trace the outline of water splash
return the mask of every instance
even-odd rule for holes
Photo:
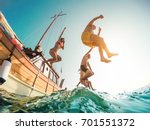
[[[52,95],[41,97],[33,97],[35,98],[24,97],[17,95],[9,93],[3,90],[0,90],[0,112],[8,112],[15,113],[19,112],[24,113],[24,112],[31,113],[101,113],[99,112],[106,113],[142,113],[149,113],[150,111],[150,87],[148,86],[146,87],[130,93],[121,93],[114,96],[111,95],[105,92],[98,92],[90,90],[87,89],[82,87],[76,88],[75,89],[71,91],[63,90],[50,94]]]

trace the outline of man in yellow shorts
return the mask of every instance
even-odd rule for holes
[[[105,51],[108,57],[109,58],[113,56],[115,56],[119,54],[110,52],[105,43],[102,37],[98,36],[100,35],[101,28],[100,27],[97,35],[95,34],[94,33],[95,28],[96,30],[96,26],[92,24],[98,19],[102,19],[105,17],[102,15],[99,16],[98,16],[91,20],[86,27],[82,34],[81,38],[83,43],[88,46],[91,47],[97,47],[99,48],[99,52],[101,59],[101,61],[107,63],[111,62],[111,60],[105,58],[103,54],[104,50]]]

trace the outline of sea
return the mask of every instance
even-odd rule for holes
[[[143,87],[135,91],[129,92],[120,93],[113,95],[110,94],[106,92],[100,92],[87,89],[88,88],[80,87],[76,88],[72,90],[66,90],[66,89],[55,92],[50,95],[41,97],[26,97],[7,92],[7,91],[0,89],[0,113],[150,113],[150,85],[145,86],[147,87]]]

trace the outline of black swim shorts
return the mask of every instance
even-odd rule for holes
[[[88,70],[85,65],[81,65],[80,68],[83,72],[86,72]]]

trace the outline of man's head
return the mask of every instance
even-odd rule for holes
[[[65,43],[65,39],[63,38],[61,38],[60,41],[64,43]]]
[[[89,54],[87,56],[89,60],[91,57],[91,55]]]
[[[92,30],[95,30],[96,28],[96,26],[94,25],[92,25]]]
[[[102,15],[98,16],[102,19],[105,17]]]

